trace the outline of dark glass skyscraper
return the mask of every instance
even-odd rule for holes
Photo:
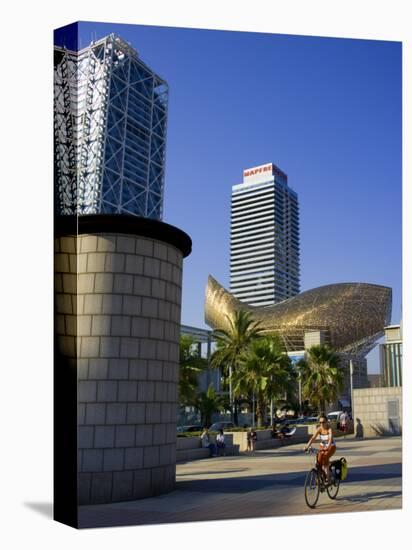
[[[158,219],[162,218],[166,137],[168,87],[166,82],[153,72],[139,57],[137,52],[131,46],[115,35],[110,35],[79,51],[72,51],[59,47],[54,50],[54,99],[56,206],[58,214],[74,214],[119,213],[130,214]]]

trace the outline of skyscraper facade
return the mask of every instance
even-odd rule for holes
[[[79,51],[71,51],[65,48],[54,47],[54,113],[56,210],[58,214],[129,214],[158,219],[162,219],[167,116],[168,84],[141,60],[136,50],[116,35],[110,35]]]
[[[231,215],[230,290],[238,299],[251,305],[264,306],[279,302],[298,294],[300,289],[299,244],[299,211],[297,194],[288,185],[287,175],[273,164],[264,165],[248,169],[243,172],[243,183],[232,186]]]

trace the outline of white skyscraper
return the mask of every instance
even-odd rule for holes
[[[243,183],[232,186],[231,221],[230,289],[235,296],[242,301],[252,305],[269,305],[289,298],[299,293],[300,287],[299,246],[299,215],[297,194],[288,186],[287,175],[271,163],[245,170],[243,174]]]

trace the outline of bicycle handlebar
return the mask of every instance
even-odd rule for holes
[[[314,447],[309,447],[309,448],[304,449],[304,452],[311,454],[318,452],[314,449],[312,448]]]

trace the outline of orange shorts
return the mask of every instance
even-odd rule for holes
[[[320,465],[324,466],[328,465],[329,461],[329,459],[336,451],[336,446],[332,444],[328,450],[323,450],[322,446],[318,452],[317,456],[317,460]]]

